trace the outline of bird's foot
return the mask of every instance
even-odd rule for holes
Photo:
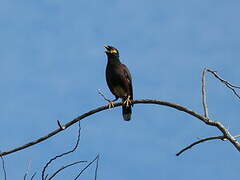
[[[114,102],[113,101],[109,101],[108,108],[111,109],[109,108],[114,108]]]
[[[126,97],[128,98],[122,103],[127,107],[129,107],[132,103],[130,99],[130,96]]]

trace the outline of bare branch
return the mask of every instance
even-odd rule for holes
[[[97,155],[94,160],[92,160],[89,164],[85,166],[75,178],[74,180],[77,180],[84,171],[93,163],[97,160],[99,159],[99,155]]]
[[[223,136],[213,136],[215,137],[210,137],[202,139],[199,140],[191,144],[180,151],[175,155],[178,156],[180,155],[187,150],[198,144],[205,142],[205,141],[216,140],[218,139],[223,141],[227,140],[227,138]],[[236,135],[236,136],[233,137],[235,138],[239,138],[240,136],[240,135]]]
[[[223,134],[235,147],[239,152],[240,150],[240,144],[236,139],[236,138],[232,136],[228,130],[219,122],[215,121],[213,121],[194,111],[183,106],[169,102],[156,100],[148,99],[141,99],[139,100],[133,100],[132,103],[135,104],[153,104],[170,107],[177,110],[184,112],[200,120],[210,126],[213,126],[218,128]],[[5,152],[0,153],[0,156],[4,156],[24,149],[39,143],[53,136],[62,131],[64,131],[60,128],[58,128],[47,135],[21,146]],[[102,111],[105,110],[110,110],[108,105],[105,105],[92,110],[88,112],[83,114],[69,122],[64,125],[65,129],[69,128],[71,126],[77,122],[89,116]],[[114,108],[121,106],[123,102],[117,102],[119,103],[114,103]]]
[[[3,159],[2,155],[0,155],[2,162],[2,167],[4,174],[4,180],[7,180],[7,176],[5,166],[4,157]],[[0,152],[1,152],[1,151],[0,150]]]
[[[54,173],[53,174],[51,177],[50,176],[48,180],[50,180],[56,176],[57,174],[63,170],[76,164],[88,162],[86,161],[79,161],[72,163],[62,167],[59,169]]]
[[[194,116],[204,122],[208,120],[209,119],[207,119],[201,115],[185,107],[175,104],[168,102],[155,100],[147,99],[142,99],[140,100],[133,100],[132,103],[135,104],[154,104],[166,106],[171,107],[178,110],[183,111],[189,114]],[[63,131],[63,129],[59,127],[59,128],[55,130],[44,136],[40,137],[40,138],[25,144],[21,146],[8,151],[2,152],[1,151],[0,156],[4,156],[10,154],[24,149],[39,143],[53,136],[62,131]],[[109,110],[109,106],[107,105],[105,105],[89,111],[89,112],[83,114],[69,122],[64,125],[65,129],[69,128],[71,126],[81,120],[96,113],[100,112],[104,110]],[[122,106],[122,102],[119,102],[114,104],[114,108],[119,107],[117,106]]]
[[[99,161],[99,153],[98,155],[97,162],[96,162],[95,175],[95,180],[97,180],[97,174]]]
[[[204,112],[204,116],[207,118],[209,118],[208,111],[207,101],[206,92],[206,74],[207,70],[205,67],[202,73],[202,100]]]
[[[35,176],[37,173],[36,172],[32,175],[31,180],[33,180]]]
[[[216,71],[208,69],[206,69],[206,71],[211,73],[221,82],[227,86],[225,87],[227,87],[232,90],[232,91],[237,97],[238,98],[240,99],[240,95],[237,93],[235,89],[240,89],[240,86],[237,86],[230,83],[219,76],[216,72]]]
[[[202,139],[199,140],[191,144],[180,151],[175,155],[178,156],[184,152],[185,151],[189,149],[198,144],[202,143],[206,141],[214,140],[218,139],[223,140],[226,138],[223,136],[217,136],[213,137],[210,137]]]
[[[27,176],[27,173],[25,173],[24,176],[24,180],[26,180]]]
[[[63,153],[54,157],[47,162],[42,171],[42,180],[45,180],[46,179],[45,172],[47,168],[52,162],[58,158],[63,157],[63,156],[71,153],[75,151],[77,148],[79,144],[81,132],[81,127],[80,122],[79,120],[78,127],[78,135],[76,143],[73,149],[69,151]],[[63,129],[61,125],[60,128],[61,129]]]
[[[113,102],[111,100],[106,97],[100,89],[98,89],[98,92],[104,99],[105,100],[109,102]]]

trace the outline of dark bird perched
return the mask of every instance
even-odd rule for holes
[[[115,99],[111,101],[110,102],[109,107],[113,107],[113,102],[121,98],[123,102],[122,109],[123,120],[129,121],[131,118],[132,109],[131,108],[132,105],[131,100],[133,100],[133,95],[132,80],[131,75],[126,65],[122,64],[120,61],[119,57],[119,53],[117,49],[111,46],[104,46],[106,49],[105,53],[106,53],[108,60],[107,66],[106,69],[106,80],[109,88],[112,93],[115,97]]]

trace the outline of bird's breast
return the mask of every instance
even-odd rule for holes
[[[114,90],[114,94],[115,94],[119,97],[123,97],[127,96],[127,94],[125,90],[120,86],[116,86],[112,89]]]

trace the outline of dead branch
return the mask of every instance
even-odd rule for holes
[[[94,160],[93,160],[83,168],[80,172],[75,178],[74,180],[77,180],[85,170],[89,167],[90,167],[91,164],[95,162],[95,161],[99,159],[99,155],[97,155]],[[95,177],[96,179],[96,175],[95,173]],[[95,172],[96,172],[96,171],[95,170]]]
[[[95,175],[95,180],[97,180],[97,175],[99,162],[99,156],[98,154],[97,162],[96,162]]]
[[[88,161],[78,161],[73,163],[72,163],[64,166],[59,169],[54,173],[53,174],[51,177],[50,176],[48,180],[51,180],[53,178],[59,173],[63,170],[67,168],[80,163],[84,163]]]
[[[36,171],[31,177],[31,180],[33,180],[37,173]]]
[[[240,99],[240,95],[237,93],[235,89],[240,89],[240,86],[237,86],[230,83],[226,80],[220,77],[217,73],[218,72],[210,69],[206,69],[207,72],[209,72],[215,76],[213,77],[215,77],[221,82],[227,86],[225,87],[228,87],[236,96],[236,97]]]
[[[98,94],[102,96],[104,100],[109,101],[107,102],[111,102],[111,100],[106,97],[103,92],[99,89],[98,90]]]
[[[2,167],[4,175],[4,180],[7,180],[7,176],[6,171],[4,159],[2,156],[3,155],[0,155],[2,163]]]
[[[207,141],[219,139],[219,140],[223,140],[226,138],[223,136],[217,136],[213,137],[210,137],[202,139],[199,140],[191,144],[180,151],[175,155],[178,156],[184,152],[185,151],[191,148],[196,145]]]
[[[78,134],[76,143],[72,150],[65,152],[54,157],[49,160],[44,167],[42,171],[42,180],[44,180],[48,177],[45,176],[45,172],[47,168],[51,163],[57,159],[66,155],[72,153],[76,150],[78,146],[80,141],[81,129],[80,121],[79,120],[78,127]],[[59,124],[61,123],[58,120],[58,124],[59,126],[60,128],[60,129],[64,130],[66,128],[64,128],[60,125]],[[52,176],[48,179],[50,180]],[[55,176],[54,174],[53,178]]]
[[[166,106],[171,107],[180,111],[186,112],[187,113],[199,119],[204,122],[207,122],[208,120],[208,119],[201,115],[187,108],[173,103],[162,101],[147,99],[143,99],[139,100],[135,100],[131,102],[134,104],[154,104]],[[24,149],[39,143],[55,135],[64,130],[61,128],[57,128],[57,129],[42,137],[40,137],[40,138],[25,144],[21,146],[8,151],[2,152],[1,151],[0,156],[4,156],[10,154]],[[83,114],[69,122],[64,125],[65,129],[69,128],[71,126],[77,122],[89,116],[102,111],[105,110],[109,110],[108,105],[105,105],[89,111],[89,112]],[[119,107],[117,106],[122,106],[122,102],[117,102],[119,103],[114,103],[114,108]]]
[[[235,95],[240,99],[240,97],[238,93],[237,93],[235,89],[240,89],[240,86],[237,86],[230,83],[224,79],[219,76],[216,72],[216,71],[210,69],[204,68],[203,72],[202,73],[202,101],[204,112],[204,116],[207,118],[209,118],[208,111],[207,99],[206,94],[206,72],[212,73],[214,76],[216,78],[221,82],[225,84],[226,86],[227,87],[232,90]],[[222,140],[229,140],[225,135],[223,136],[218,136],[205,138],[195,142],[186,147],[176,154],[178,156],[184,152],[185,151],[191,148],[196,145],[206,141],[219,139]],[[219,127],[217,128],[226,128],[224,127],[220,127],[223,125],[219,124],[218,123]],[[233,140],[239,137],[239,135],[236,135]],[[212,122],[209,124],[207,125],[213,124],[211,125],[216,126]]]
[[[192,148],[194,146],[201,143],[212,140],[221,140],[223,141],[228,140],[223,136],[213,136],[215,137],[210,137],[202,139],[199,140],[191,144],[180,151],[175,155],[178,156],[187,150]],[[240,135],[236,135],[236,136],[233,137],[235,138],[239,138],[240,136]]]
[[[240,144],[236,139],[235,137],[231,135],[227,128],[226,128],[219,122],[211,120],[196,112],[183,106],[169,102],[156,100],[150,99],[141,99],[137,100],[133,100],[132,103],[135,104],[154,104],[158,105],[165,106],[184,112],[198,119],[206,124],[210,126],[213,126],[220,130],[225,138],[231,142],[238,151],[240,151]],[[0,156],[4,156],[24,149],[39,143],[55,135],[64,130],[61,128],[59,128],[55,130],[46,135],[28,143],[14,149],[0,153]],[[105,105],[92,110],[88,112],[83,114],[69,122],[64,125],[65,129],[69,128],[71,126],[77,122],[89,116],[105,110],[113,110],[108,108],[110,106],[106,105]],[[119,103],[114,103],[114,108],[121,106],[122,106],[122,102],[117,102]]]

